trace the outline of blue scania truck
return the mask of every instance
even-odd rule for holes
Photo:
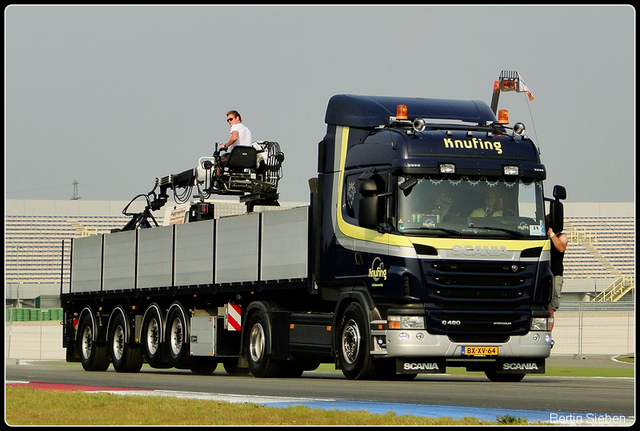
[[[230,374],[251,372],[256,377],[296,376],[330,362],[349,379],[411,378],[421,373],[444,373],[449,366],[485,373],[491,381],[519,381],[528,373],[543,373],[552,347],[553,314],[548,308],[552,292],[548,227],[562,229],[564,187],[554,186],[553,198],[544,198],[543,181],[547,175],[535,144],[525,135],[522,123],[509,126],[504,110],[497,115],[485,102],[419,98],[336,95],[329,100],[325,118],[327,133],[318,146],[318,176],[309,180],[311,205],[214,219],[206,203],[194,202],[184,223],[154,227],[145,222],[136,228],[72,240],[70,281],[61,294],[64,311],[63,343],[69,361],[80,361],[87,371],[105,371],[111,363],[118,372],[138,372],[144,362],[159,368],[176,367],[209,374],[221,363]]]

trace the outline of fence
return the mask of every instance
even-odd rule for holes
[[[603,303],[581,302],[561,303],[561,307],[555,314],[555,325],[552,333],[555,344],[551,354],[622,354],[635,352],[635,308],[633,302],[615,302]]]
[[[600,354],[615,355],[635,352],[635,311],[633,303],[598,303],[576,302],[574,303],[562,303],[561,307],[555,315],[555,326],[552,333],[555,344],[551,355]],[[8,308],[5,330],[5,359],[41,360],[64,360],[66,356],[62,344],[62,309],[49,310]]]
[[[52,309],[48,310],[8,307],[6,311],[5,338],[5,359],[53,360],[65,360],[65,351],[62,347],[62,323],[63,313],[62,309]]]

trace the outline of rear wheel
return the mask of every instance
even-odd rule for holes
[[[257,377],[273,377],[277,375],[278,371],[277,363],[271,360],[268,350],[271,340],[271,331],[268,317],[261,311],[257,311],[250,317],[248,327],[246,334],[247,357],[250,373]]]
[[[87,371],[105,371],[109,366],[109,360],[106,346],[100,345],[96,342],[96,338],[97,334],[93,325],[92,318],[88,314],[83,317],[79,327],[77,343],[83,368]]]
[[[142,366],[142,358],[139,346],[126,343],[126,325],[122,314],[118,312],[114,318],[112,325],[109,332],[108,343],[111,358],[115,370],[119,372],[139,372]]]
[[[344,375],[348,379],[365,379],[375,376],[376,369],[372,358],[370,354],[370,339],[368,327],[364,311],[359,303],[353,302],[345,309],[340,318],[339,330],[338,334],[340,335],[338,350],[340,366]]]

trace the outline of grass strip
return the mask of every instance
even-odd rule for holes
[[[377,414],[364,411],[349,411],[314,409],[304,406],[282,407],[269,407],[261,405],[202,400],[170,398],[157,396],[137,396],[82,392],[48,391],[34,388],[6,386],[5,411],[5,422],[10,425],[196,425],[472,425],[527,424],[526,419],[510,417],[497,417],[495,422],[485,421],[471,417],[456,419],[445,417],[432,418],[407,415],[398,415],[392,412]]]

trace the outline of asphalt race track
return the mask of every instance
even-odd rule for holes
[[[85,372],[79,364],[54,365],[33,363],[6,364],[6,382],[42,382],[123,389],[132,393],[200,398],[283,406],[302,404],[315,408],[336,409],[363,409],[379,413],[391,410],[399,414],[460,417],[471,416],[492,420],[498,415],[508,415],[527,418],[530,422],[539,421],[563,424],[578,422],[584,424],[613,420],[629,425],[633,424],[635,411],[634,378],[620,378],[555,377],[542,375],[531,375],[517,383],[491,383],[483,374],[463,375],[420,375],[413,381],[347,381],[341,374],[306,372],[299,378],[260,379],[249,376],[231,376],[225,373],[221,365],[212,376],[198,376],[186,370],[158,370],[145,367],[141,372],[132,374],[115,372],[111,366],[107,372]]]

